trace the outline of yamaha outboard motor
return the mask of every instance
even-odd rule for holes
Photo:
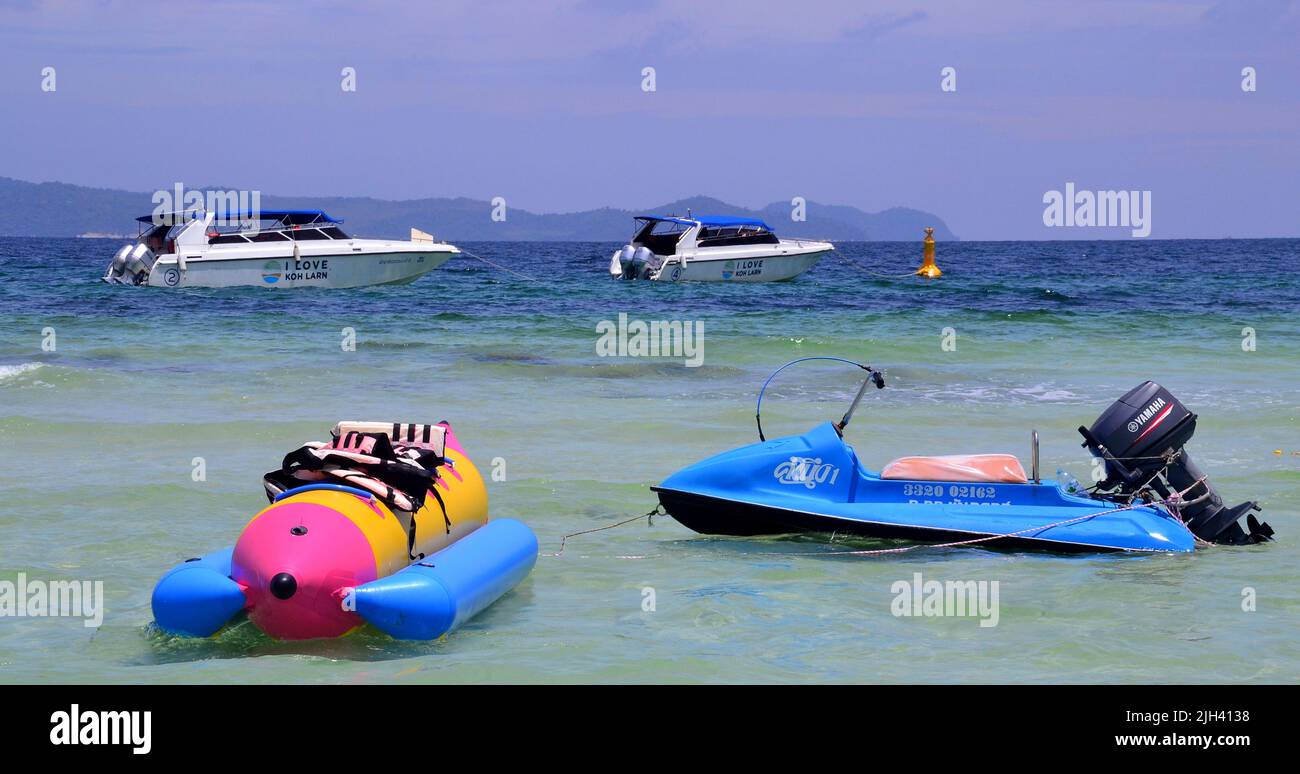
[[[1271,540],[1272,528],[1256,519],[1251,512],[1260,510],[1251,500],[1229,509],[1184,448],[1194,433],[1197,416],[1191,412],[1167,390],[1154,382],[1147,381],[1130,391],[1109,407],[1090,428],[1078,428],[1085,439],[1083,446],[1105,461],[1106,476],[1097,489],[1116,499],[1130,500],[1148,488],[1166,499],[1176,492],[1187,490],[1178,506],[1179,513],[1191,531],[1199,538],[1214,543],[1242,545]],[[1244,514],[1247,524],[1245,530],[1238,522]]]

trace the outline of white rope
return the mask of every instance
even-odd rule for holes
[[[536,282],[539,280],[526,274],[481,257],[463,248],[459,248],[462,254],[504,271],[511,273],[528,280]]]
[[[855,551],[838,551],[833,553],[839,555],[875,555],[907,552],[919,548],[944,548],[971,545],[999,539],[1015,537],[1031,532],[1036,532],[1084,521],[1100,516],[1156,505],[1170,505],[1181,501],[1181,496],[1203,482],[1206,477],[1202,477],[1181,492],[1176,492],[1164,500],[1151,503],[1132,504],[1069,519],[1008,533],[997,534],[966,540],[935,544],[919,544],[897,548]],[[1176,512],[1171,512],[1177,522],[1193,536],[1194,540],[1200,541]],[[1123,550],[1159,552],[1159,549],[1132,548]]]
[[[1016,537],[1031,532],[1036,532],[1084,521],[1101,516],[1135,509],[1160,505],[1169,506],[1169,510],[1175,521],[1192,535],[1198,545],[1213,545],[1195,535],[1187,526],[1178,512],[1177,505],[1185,494],[1206,480],[1204,476],[1183,490],[1174,493],[1164,500],[1147,503],[1131,504],[1047,524],[1032,527],[1008,533],[993,534],[966,540],[935,544],[921,543],[897,548],[849,551],[834,551],[824,555],[849,555],[862,556],[904,553],[922,548],[945,548],[971,545],[1000,539]],[[559,552],[548,556],[562,556],[567,540],[571,537],[612,529],[643,519],[649,519],[652,525],[653,516],[658,514],[662,506],[657,506],[651,512],[603,526],[572,533],[563,536]],[[1122,550],[1140,552],[1161,552],[1161,549],[1137,548],[1127,548]],[[763,555],[790,556],[789,552],[768,552]]]

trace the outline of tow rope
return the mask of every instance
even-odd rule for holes
[[[458,248],[462,254],[480,261],[488,265],[537,283],[538,279],[513,269],[481,257],[463,248]]]
[[[888,549],[841,551],[832,552],[833,555],[849,555],[866,556],[902,553],[924,547],[929,548],[945,548],[972,545],[999,539],[1015,537],[1031,532],[1036,532],[1084,521],[1101,516],[1156,505],[1168,506],[1181,500],[1182,495],[1204,481],[1203,477],[1184,490],[1175,493],[1163,500],[1150,503],[1132,504],[1013,532],[990,535],[966,540],[935,544],[918,544]],[[1180,526],[1190,531],[1175,511],[1169,511]],[[1160,553],[1159,549],[1133,549],[1127,548],[1123,551],[1143,551]],[[1199,540],[1193,533],[1193,539]]]
[[[573,537],[611,529],[628,524],[641,519],[647,519],[647,526],[653,526],[653,520],[654,516],[663,514],[662,506],[658,505],[650,511],[621,521],[598,527],[567,534],[562,537],[561,544],[558,552],[549,556],[558,557],[563,554],[568,539]]]
[[[916,271],[911,271],[899,274],[877,272],[869,269],[848,257],[848,255],[838,251],[836,251],[844,264],[857,271],[868,276],[889,279],[902,279],[916,276]]]

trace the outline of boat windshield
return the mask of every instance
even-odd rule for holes
[[[701,247],[709,247],[756,244],[778,244],[779,240],[774,233],[767,229],[756,225],[719,226],[703,226],[697,238],[697,244]]]
[[[675,255],[676,245],[681,237],[691,226],[686,224],[663,220],[642,218],[636,218],[637,230],[632,242],[644,245],[657,255]]]
[[[138,221],[141,223],[138,242],[143,244],[156,254],[170,253],[175,251],[175,240],[183,231],[193,223],[192,219],[180,220],[170,217],[162,216],[155,220],[151,218]]]

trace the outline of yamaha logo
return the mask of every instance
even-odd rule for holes
[[[1137,415],[1128,423],[1127,428],[1130,433],[1136,433],[1159,411],[1167,405],[1167,401],[1162,398],[1157,398],[1147,407],[1142,412]]]

